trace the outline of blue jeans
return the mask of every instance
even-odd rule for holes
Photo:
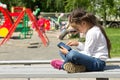
[[[60,52],[59,51],[60,56],[64,59],[64,64],[63,63],[62,67],[64,70],[63,65],[68,62],[71,62],[75,64],[84,65],[85,66],[87,71],[100,71],[104,70],[105,65],[106,67],[105,61],[100,60],[100,59],[85,55],[86,54],[79,53],[79,52],[75,50],[71,50],[70,52],[65,55]]]

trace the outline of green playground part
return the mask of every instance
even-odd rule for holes
[[[33,34],[33,30],[28,26],[28,23],[29,19],[27,15],[24,15],[23,24],[24,27],[23,28],[20,34],[19,33],[19,38],[23,39],[30,38],[31,38]]]
[[[19,23],[17,27],[16,28],[15,32],[20,32],[19,37],[20,39],[24,39],[31,38],[33,34],[33,30],[28,26],[28,23],[29,19],[27,15],[24,15],[23,22]]]
[[[16,28],[15,32],[21,32],[23,28],[24,28],[23,23],[19,23],[17,27]]]

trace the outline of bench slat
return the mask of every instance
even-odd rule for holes
[[[1,73],[0,74],[0,78],[120,78],[119,74],[120,76],[120,73],[112,72],[114,73],[104,72],[106,73],[98,72],[100,73],[96,72],[97,73],[93,72],[95,73],[84,73],[76,74],[78,73],[74,74],[57,74],[59,73],[55,74],[51,74],[51,72],[49,75],[46,71],[46,74],[42,73],[20,73],[22,74],[18,73],[3,73],[5,74]]]
[[[110,58],[112,59],[107,59],[107,61],[105,62],[110,63],[119,63],[120,62],[120,58]]]
[[[120,78],[120,68],[119,68],[116,70],[112,69],[113,70],[109,70],[111,69],[103,71],[99,72],[90,72],[74,73],[67,73],[67,72],[62,70],[58,70],[53,68],[48,65],[48,67],[44,66],[46,67],[42,66],[44,67],[29,66],[20,66],[22,67],[18,66],[14,67],[16,66],[0,66],[0,78],[87,78],[85,77],[90,78],[109,78],[107,77],[112,78]]]
[[[0,65],[7,64],[48,64],[52,61],[50,60],[10,60],[8,61],[0,61]]]
[[[0,65],[7,64],[30,64],[28,65],[33,64],[48,64],[52,61],[50,60],[11,60],[7,61],[0,61]],[[115,63],[120,62],[120,58],[111,58],[113,59],[109,59],[105,62],[110,63]]]

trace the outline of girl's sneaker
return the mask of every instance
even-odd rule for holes
[[[65,63],[63,67],[65,71],[69,72],[67,73],[72,73],[85,72],[86,71],[86,67],[82,65],[77,65],[70,62],[66,62],[68,63]]]
[[[57,60],[52,60],[50,64],[55,68],[60,70],[61,68],[62,70],[63,61],[61,60],[59,60],[55,59]]]

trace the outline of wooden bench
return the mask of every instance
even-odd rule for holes
[[[34,78],[96,78],[96,80],[109,80],[109,78],[120,78],[120,66],[118,65],[108,65],[105,69],[104,71],[94,72],[89,72],[73,73],[67,73],[66,71],[60,70],[59,70],[52,68],[50,64],[49,65],[50,61],[51,60],[20,60],[16,61],[0,61],[0,78],[29,78],[27,79]],[[110,63],[115,63],[115,62],[119,63],[120,61],[120,59],[110,59],[105,62]],[[24,64],[22,65],[24,66],[15,65],[18,64]],[[34,64],[39,64],[36,66],[32,65]],[[27,65],[28,66],[25,66],[23,65]],[[14,66],[12,65],[15,64]],[[10,66],[7,66],[8,65]]]

